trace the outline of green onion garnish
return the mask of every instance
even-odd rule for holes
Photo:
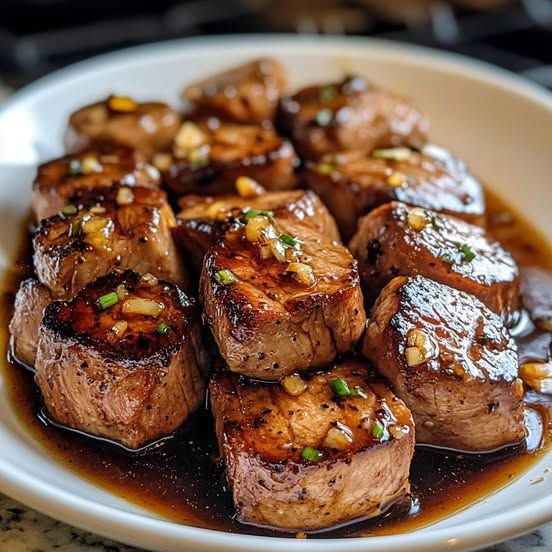
[[[466,262],[470,262],[475,258],[476,254],[468,244],[464,243],[465,244],[459,244],[458,246],[458,250],[462,253],[463,257]]]
[[[66,216],[73,215],[77,213],[77,207],[74,205],[70,204],[65,206],[64,206],[61,211],[62,214]]]
[[[99,297],[97,301],[98,306],[103,310],[104,310],[118,303],[119,302],[119,298],[116,292],[110,292],[106,294]]]
[[[74,160],[71,160],[67,171],[67,176],[77,176],[81,174],[82,174],[82,167],[80,161],[76,159],[72,159]]]
[[[323,455],[324,454],[320,451],[311,447],[305,447],[302,451],[301,453],[301,457],[305,460],[309,461],[310,462],[317,462],[322,459]]]
[[[273,211],[265,210],[252,209],[248,209],[243,216],[243,220],[247,221],[257,216],[265,216],[269,218],[269,219],[272,223],[274,222],[273,215]]]
[[[374,423],[372,430],[372,436],[376,439],[381,440],[384,434],[384,427],[380,421],[376,420]]]
[[[440,258],[441,261],[450,266],[454,264],[454,261],[451,255],[449,254],[443,254]]]
[[[283,243],[291,247],[294,247],[299,244],[299,240],[293,237],[286,234],[281,234],[279,238]]]
[[[324,174],[331,174],[334,170],[334,166],[329,163],[325,163],[323,162],[318,164],[317,169],[319,173]]]
[[[329,385],[332,390],[337,397],[348,397],[352,395],[352,393],[346,380],[342,378],[337,378],[329,381]]]
[[[171,328],[169,325],[163,322],[159,324],[156,329],[156,332],[162,335],[164,335],[170,332]]]
[[[234,274],[229,270],[226,269],[218,271],[215,275],[215,279],[219,284],[223,285],[227,285],[235,283],[238,281]]]
[[[327,103],[331,101],[336,98],[337,94],[337,89],[331,85],[320,88],[319,93],[319,100],[323,103]]]
[[[315,117],[316,123],[321,126],[326,126],[331,122],[332,118],[333,115],[331,110],[327,109],[323,109],[319,111],[318,111]]]
[[[409,159],[411,155],[411,150],[407,148],[401,147],[396,148],[390,148],[376,149],[372,151],[372,157],[380,159],[387,159],[392,160],[405,161]]]

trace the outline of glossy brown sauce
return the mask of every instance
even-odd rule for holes
[[[170,520],[195,526],[231,532],[267,535],[283,535],[272,531],[241,524],[237,520],[218,454],[213,421],[206,408],[195,414],[175,436],[142,452],[127,452],[114,445],[47,424],[42,412],[40,398],[31,372],[8,360],[2,367],[14,410],[45,452],[83,477],[120,497]],[[425,447],[417,447],[411,471],[412,503],[394,507],[378,519],[359,522],[319,534],[324,537],[382,535],[412,531],[442,519],[480,500],[519,477],[533,465],[551,445],[552,399],[529,392],[527,398],[530,435],[527,445],[487,455],[458,455]],[[514,214],[496,197],[489,196],[490,230],[513,254],[520,266],[538,266],[552,269],[552,255],[546,242],[520,217]],[[12,312],[14,295],[20,281],[33,271],[26,226],[21,235],[22,247],[13,271],[4,283],[1,308],[2,323],[0,337],[5,359],[8,352],[8,322]],[[530,324],[519,340],[522,360],[547,360],[550,353],[550,335],[533,329]]]

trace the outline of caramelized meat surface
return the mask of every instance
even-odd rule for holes
[[[84,107],[71,114],[65,138],[65,145],[68,152],[77,152],[87,148],[95,148],[105,146],[122,146],[137,150],[150,159],[155,152],[167,150],[180,127],[181,119],[179,114],[165,103],[157,102],[149,102],[139,103],[129,97],[111,96],[107,99]]]
[[[456,216],[474,224],[484,225],[485,219],[485,200],[481,185],[467,170],[463,163],[455,159],[444,150],[435,146],[425,146],[420,153],[407,148],[396,148],[376,149],[370,153],[354,152],[327,155],[319,162],[307,162],[305,176],[309,187],[315,191],[328,207],[336,219],[344,239],[349,240],[356,230],[358,218],[384,203],[396,200],[412,205]]]
[[[362,362],[347,360],[325,372],[316,373],[297,381],[293,388],[284,382],[293,395],[278,383],[270,384],[253,383],[229,372],[216,373],[210,384],[210,394],[220,449],[226,464],[227,475],[239,517],[242,522],[294,531],[322,529],[358,518],[377,516],[409,492],[409,470],[414,448],[414,427],[410,413],[403,403],[382,383],[377,381]],[[332,389],[337,381],[355,394],[339,397]]]
[[[77,154],[70,154],[43,164],[39,166],[36,178],[33,184],[33,210],[38,221],[59,213],[64,206],[70,203],[70,197],[80,190],[94,188],[111,187],[115,181],[130,186],[159,187],[160,181],[160,174],[156,168],[146,163],[144,158],[141,154],[125,148],[114,148],[103,151],[97,150],[86,150]]]
[[[211,119],[198,124],[187,121],[174,142],[171,153],[157,156],[156,165],[162,169],[165,182],[177,195],[192,194],[208,195],[234,192],[236,179],[241,176],[246,176],[255,180],[268,190],[283,190],[295,187],[297,182],[295,171],[299,161],[291,144],[272,130],[253,125],[239,125]]]
[[[418,274],[474,295],[492,310],[509,322],[516,318],[520,305],[519,280],[517,265],[509,254],[498,243],[487,240],[483,229],[452,217],[398,203],[388,203],[371,212],[359,222],[359,229],[349,246],[352,253],[359,261],[362,282],[369,302],[373,302],[382,288],[394,277],[400,275],[413,276]]]
[[[158,280],[150,274],[142,276],[130,271],[112,273],[88,285],[70,301],[56,301],[46,308],[40,330],[35,379],[42,393],[48,413],[56,422],[84,432],[116,441],[130,448],[136,448],[176,430],[200,404],[204,396],[207,365],[203,350],[199,315],[193,300],[172,284]]]
[[[327,240],[341,242],[335,222],[324,205],[312,191],[295,190],[293,191],[269,192],[250,198],[236,196],[184,196],[179,202],[182,209],[177,216],[177,227],[174,231],[176,243],[187,252],[194,267],[200,269],[206,252],[231,225],[233,220],[250,210],[271,211],[274,217],[295,219],[310,225]]]
[[[38,279],[51,290],[54,296],[63,298],[77,292],[86,284],[116,268],[130,268],[144,273],[150,272],[159,277],[186,286],[187,275],[173,241],[171,230],[176,225],[174,215],[167,202],[165,193],[160,190],[116,184],[110,189],[98,190],[73,198],[75,202],[65,208],[65,213],[43,220],[34,236],[34,262]]]
[[[205,258],[200,284],[205,314],[221,353],[231,370],[249,376],[273,381],[291,372],[322,366],[334,360],[337,354],[351,350],[364,331],[365,315],[357,270],[357,263],[342,245],[326,240],[309,225],[292,219],[277,219],[274,225],[268,222],[269,217],[258,216],[232,228],[208,252]]]
[[[379,147],[406,146],[421,147],[425,142],[428,129],[428,121],[409,101],[393,95],[370,84],[359,76],[345,78],[342,82],[305,88],[288,98],[282,98],[279,108],[278,123],[284,134],[291,136],[297,150],[304,159],[319,159],[325,154],[351,150],[369,151]]]
[[[191,111],[194,115],[205,116],[213,116],[239,123],[259,123],[273,119],[279,97],[284,91],[286,87],[286,77],[284,69],[278,61],[268,58],[262,58],[231,69],[185,88],[183,95],[190,105]]]
[[[9,325],[10,339],[10,352],[17,361],[29,367],[34,367],[38,340],[38,333],[44,310],[52,300],[49,289],[33,278],[28,278],[21,283],[16,295],[14,303],[14,311]]]
[[[420,276],[411,278],[399,277],[393,280],[384,288],[373,309],[363,345],[363,352],[371,360],[378,371],[387,378],[396,393],[411,410],[415,421],[417,442],[472,452],[485,452],[521,442],[525,437],[523,387],[518,377],[518,358],[516,345],[499,318],[474,297],[466,293],[432,281]]]

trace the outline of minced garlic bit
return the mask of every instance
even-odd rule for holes
[[[121,300],[125,298],[125,297],[129,295],[129,293],[125,286],[123,284],[119,284],[116,289],[116,293],[119,299]]]
[[[235,183],[236,189],[239,195],[244,198],[249,198],[256,197],[265,193],[266,191],[260,184],[253,179],[249,177],[245,176],[241,176],[237,178]]]
[[[322,445],[323,447],[340,450],[344,450],[350,447],[350,446],[353,441],[353,434],[350,428],[344,424],[336,422],[328,431]]]
[[[204,144],[206,141],[206,136],[202,130],[194,123],[189,121],[183,123],[174,139],[176,146],[182,150],[187,151],[197,148]]]
[[[150,273],[145,273],[147,274],[142,275],[141,279],[142,283],[148,286],[149,287],[155,287],[159,283],[158,279],[154,275]]]
[[[137,314],[146,316],[157,317],[163,312],[165,305],[155,300],[143,298],[132,298],[127,300],[123,303],[122,310],[123,314]]]
[[[407,182],[407,176],[403,173],[398,171],[394,171],[387,179],[387,183],[392,187],[400,187],[406,184]]]
[[[211,219],[222,221],[229,217],[229,210],[227,204],[222,201],[215,201],[206,208],[205,212],[205,216]]]
[[[416,231],[421,231],[427,226],[428,222],[427,214],[422,208],[415,207],[408,212],[407,220],[409,227]]]
[[[314,274],[313,270],[311,266],[305,263],[297,262],[291,262],[287,267],[286,271],[292,273],[296,280],[303,285],[308,286],[313,286],[316,282],[316,278]]]
[[[94,172],[101,172],[103,169],[102,165],[99,162],[96,157],[90,156],[86,156],[81,159],[80,164],[82,174],[86,175],[90,174]]]
[[[398,425],[391,425],[387,428],[392,437],[396,439],[397,440],[399,440],[406,436],[410,432],[410,428],[408,426],[404,426],[400,425],[396,424]]]
[[[129,205],[133,203],[134,199],[134,193],[131,188],[124,186],[126,187],[119,187],[116,198],[116,203],[119,205]]]
[[[96,248],[101,248],[105,246],[111,229],[112,224],[110,219],[95,216],[87,215],[80,221],[80,228],[85,237],[86,242]]]
[[[292,374],[284,377],[281,381],[282,386],[287,393],[292,396],[298,396],[307,390],[308,386],[307,382],[301,378],[300,374]]]
[[[90,212],[94,214],[102,214],[106,212],[106,208],[102,206],[98,205],[97,205],[90,208]]]
[[[521,378],[526,385],[539,392],[542,393],[552,394],[552,362],[529,362],[521,365],[519,370],[519,374]]]
[[[407,339],[407,346],[405,353],[406,362],[409,367],[420,365],[436,357],[438,353],[438,346],[427,334],[418,328],[414,328],[408,332]]]
[[[270,236],[263,234],[263,230],[267,230],[272,226],[270,221],[268,217],[263,215],[259,215],[250,219],[247,223],[245,230],[245,235],[247,240],[251,242],[259,242],[264,238]],[[274,231],[274,237],[276,237],[276,233]]]
[[[155,167],[160,171],[167,171],[170,167],[172,163],[173,159],[171,153],[156,153],[153,157],[152,162]]]
[[[132,98],[124,96],[111,96],[108,100],[108,106],[111,110],[121,112],[131,112],[136,111],[138,105]]]
[[[121,320],[117,322],[112,326],[111,330],[115,335],[119,339],[123,337],[124,334],[128,328],[128,322],[124,321],[125,320]]]
[[[376,149],[372,151],[372,157],[379,159],[391,160],[402,161],[406,161],[410,159],[412,152],[409,148],[401,147],[393,148]]]

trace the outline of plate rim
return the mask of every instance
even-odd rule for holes
[[[38,510],[70,524],[116,540],[125,540],[120,534],[132,532],[133,537],[126,540],[135,544],[141,539],[150,539],[159,535],[164,544],[178,545],[187,544],[206,549],[256,551],[261,547],[268,552],[284,550],[319,551],[341,550],[352,552],[369,550],[388,551],[407,551],[423,545],[425,551],[446,549],[465,550],[506,540],[552,520],[552,495],[505,512],[456,526],[416,533],[348,539],[321,539],[314,537],[305,540],[237,534],[191,526],[125,511],[116,507],[107,506],[60,489],[13,465],[0,456],[0,491]],[[542,87],[489,63],[452,53],[380,39],[363,37],[305,36],[290,34],[240,34],[176,39],[127,48],[87,59],[58,70],[31,83],[15,94],[0,106],[0,119],[33,97],[73,76],[96,71],[129,59],[141,61],[197,47],[204,51],[220,49],[222,45],[236,47],[270,42],[281,48],[298,49],[304,52],[324,47],[331,50],[352,47],[358,50],[369,48],[374,52],[380,51],[407,60],[417,60],[437,68],[443,68],[507,90],[538,104],[552,113],[552,94]]]

